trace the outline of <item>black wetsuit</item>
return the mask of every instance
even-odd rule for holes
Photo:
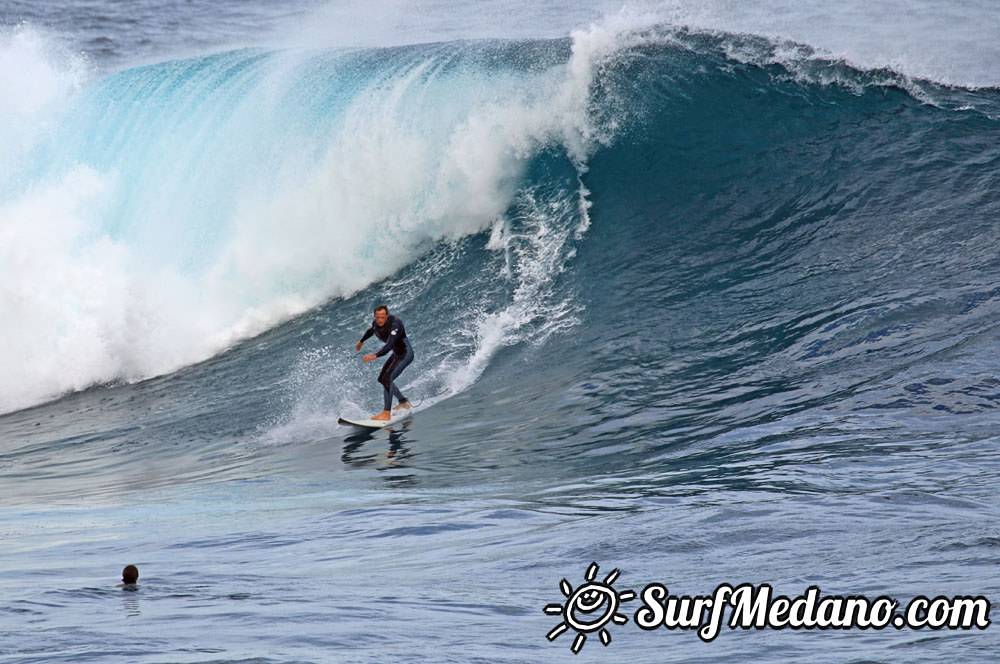
[[[413,359],[414,353],[402,322],[394,316],[390,315],[384,325],[380,326],[374,321],[361,338],[361,344],[374,335],[384,342],[384,346],[374,354],[380,357],[392,351],[392,355],[383,367],[377,381],[384,386],[384,410],[390,410],[394,395],[400,404],[407,401],[395,384],[395,380]]]

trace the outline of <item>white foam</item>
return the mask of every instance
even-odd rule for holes
[[[541,345],[554,333],[565,332],[578,322],[577,314],[583,309],[573,292],[559,291],[554,283],[574,256],[573,241],[578,240],[590,225],[585,189],[582,185],[576,193],[567,192],[555,199],[539,199],[530,191],[523,192],[514,229],[505,221],[497,224],[491,234],[486,248],[506,255],[506,278],[515,284],[512,299],[496,310],[478,309],[471,303],[471,334],[466,338],[444,340],[450,347],[410,386],[420,393],[431,395],[420,406],[426,407],[466,390],[476,383],[498,351],[505,347],[525,342]]]
[[[12,174],[18,162],[56,120],[68,102],[84,83],[90,73],[87,62],[81,57],[70,54],[53,38],[30,26],[24,25],[11,28],[0,27],[0,183]]]
[[[87,208],[100,208],[108,192],[99,174],[82,167],[69,173],[62,181],[33,190],[12,203],[0,205],[0,317],[3,341],[0,347],[0,411],[22,407],[67,390],[83,388],[99,379],[116,375],[121,361],[115,354],[129,328],[124,311],[116,305],[126,299],[127,284],[126,249],[104,237],[94,236],[87,220]]]

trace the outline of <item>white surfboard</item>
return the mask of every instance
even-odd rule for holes
[[[408,418],[412,415],[412,408],[408,409],[403,409],[393,412],[389,420],[376,420],[368,418],[364,419],[355,419],[344,417],[339,418],[338,423],[340,424],[371,429],[380,429],[400,422]]]

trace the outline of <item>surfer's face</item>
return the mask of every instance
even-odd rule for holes
[[[383,310],[379,310],[374,313],[374,319],[377,325],[381,326],[385,324],[387,320],[389,315],[387,311]]]

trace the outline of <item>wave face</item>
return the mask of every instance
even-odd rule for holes
[[[986,389],[996,368],[986,349],[995,330],[997,213],[998,153],[990,146],[999,135],[995,89],[975,93],[914,82],[885,71],[860,72],[841,65],[808,58],[778,65],[765,42],[679,34],[682,45],[641,47],[618,76],[639,92],[631,99],[641,120],[612,146],[594,156],[584,181],[592,197],[593,231],[586,245],[598,253],[580,269],[588,275],[588,309],[605,307],[622,297],[634,307],[635,322],[621,318],[622,341],[638,337],[645,342],[630,360],[641,363],[647,352],[668,357],[661,384],[683,388],[682,401],[694,400],[717,412],[729,397],[744,402],[757,391],[766,396],[759,409],[774,418],[787,410],[844,402],[859,408],[924,405],[944,412],[974,407],[950,388],[937,388],[961,361],[963,379]],[[982,363],[982,371],[968,372],[962,357]],[[655,312],[644,326],[642,310]],[[992,408],[988,399],[975,407]]]
[[[5,231],[2,309],[11,326],[2,361],[11,368],[0,386],[0,408],[7,410],[96,383],[142,379],[206,359],[238,340],[390,275],[437,244],[487,229],[540,182],[525,181],[531,161],[551,149],[579,168],[603,130],[589,113],[588,94],[598,53],[572,53],[567,41],[531,44],[449,44],[351,52],[263,52],[246,50],[126,70],[79,91],[57,89],[67,74],[50,70],[55,89],[28,118],[37,122],[9,141],[0,208]]]
[[[470,387],[501,348],[556,336],[578,374],[618,375],[616,366],[669,361],[637,372],[651,381],[635,408],[698,394],[705,409],[718,408],[716,397],[764,393],[760,411],[774,414],[877,390],[882,376],[912,370],[919,385],[933,362],[988,336],[995,263],[989,254],[996,211],[996,92],[939,86],[883,70],[859,71],[801,47],[755,38],[654,26],[636,30],[604,25],[557,40],[461,42],[360,50],[242,50],[124,70],[87,86],[73,61],[53,61],[24,33],[8,43],[9,58],[36,62],[39,73],[19,82],[27,93],[3,110],[19,129],[5,136],[0,184],[2,316],[6,323],[0,409],[10,411],[96,384],[141,380],[199,362],[296,316],[356,316],[385,294],[437,339],[458,324],[458,335],[436,350],[418,388],[430,395],[453,394]],[[896,385],[878,403],[911,399]],[[823,386],[831,372],[844,384]]]

